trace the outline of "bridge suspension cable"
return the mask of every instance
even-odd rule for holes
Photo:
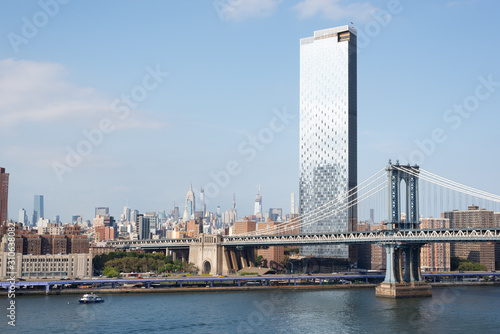
[[[416,176],[420,179],[427,181],[433,184],[437,185],[468,195],[496,202],[500,202],[500,196],[489,193],[470,187],[466,186],[450,180],[443,178],[431,173],[423,170],[419,173],[409,170],[405,170],[399,167],[395,166],[399,170],[404,171],[408,173]],[[446,180],[444,181],[440,179]]]
[[[317,208],[301,216],[292,219],[290,222],[281,224],[255,231],[238,234],[238,236],[272,234],[278,232],[283,232],[287,230],[298,229],[310,225],[334,215],[340,212],[345,211],[380,192],[387,187],[386,181],[377,185],[360,194],[360,192],[379,180],[386,175],[383,168],[367,179],[350,190]],[[355,198],[350,201],[349,198]]]

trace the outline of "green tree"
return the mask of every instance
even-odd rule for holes
[[[455,271],[459,269],[458,268],[460,264],[461,259],[457,257],[451,257],[450,260],[450,267],[451,271]]]
[[[254,261],[255,266],[257,267],[262,266],[263,258],[264,257],[260,255],[256,257]]]
[[[460,262],[460,264],[457,270],[464,271],[485,271],[487,270],[486,266],[485,266],[481,264],[466,260],[464,260]]]
[[[105,276],[112,277],[117,277],[121,274],[120,273],[116,268],[106,267],[103,272]]]

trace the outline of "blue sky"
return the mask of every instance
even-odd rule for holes
[[[174,201],[183,209],[185,196],[191,181],[198,195],[199,187],[210,187],[209,210],[229,208],[235,191],[239,215],[251,214],[258,185],[262,186],[263,208],[281,207],[288,213],[292,191],[298,199],[299,97],[299,39],[312,36],[314,30],[354,23],[358,31],[358,161],[360,182],[384,166],[389,158],[419,163],[425,169],[486,191],[499,193],[500,181],[494,176],[498,162],[500,83],[499,3],[485,0],[432,1],[256,0],[178,1],[3,1],[0,5],[0,165],[10,173],[9,217],[16,219],[20,208],[33,212],[33,194],[44,194],[46,216],[51,219],[58,213],[66,223],[76,213],[90,220],[95,206],[107,206],[118,217],[126,204],[140,211],[172,210]],[[68,152],[79,149],[86,154],[67,163]],[[251,137],[266,139],[251,153]],[[84,133],[94,134],[91,145]],[[271,123],[277,125],[276,131],[269,131]]]

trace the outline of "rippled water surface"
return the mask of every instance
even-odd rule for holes
[[[7,298],[2,296],[0,332],[33,333],[182,333],[500,333],[500,288],[488,287],[468,287],[464,288],[433,288],[433,298],[395,300],[376,298],[373,289],[346,290],[239,292],[187,293],[116,295],[103,295],[106,301],[102,304],[81,305],[77,303],[78,296],[17,296],[16,301],[16,328],[7,325]]]

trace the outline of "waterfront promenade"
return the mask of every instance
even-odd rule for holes
[[[359,274],[347,274],[313,275],[298,275],[232,276],[228,277],[216,276],[197,276],[156,278],[100,279],[74,280],[40,280],[20,281],[16,282],[16,295],[45,294],[81,294],[87,292],[97,292],[103,294],[128,293],[212,292],[229,291],[237,291],[278,289],[301,290],[336,289],[373,288],[383,280],[386,275],[380,274],[373,275]],[[477,285],[492,286],[500,286],[500,273],[482,272],[473,272],[455,273],[445,273],[423,274],[424,279],[433,286]],[[8,282],[0,282],[0,296],[7,293]]]

